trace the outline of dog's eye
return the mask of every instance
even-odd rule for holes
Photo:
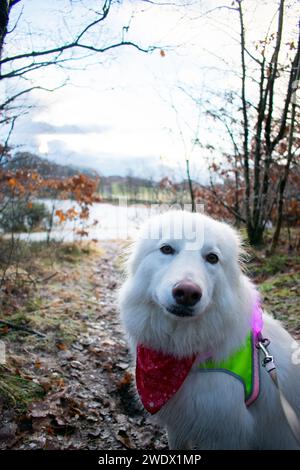
[[[211,264],[216,264],[219,260],[218,256],[214,253],[210,253],[206,255],[206,261],[210,263]]]
[[[163,245],[160,249],[161,252],[166,255],[170,255],[175,253],[175,250],[171,247],[173,246],[167,245]]]

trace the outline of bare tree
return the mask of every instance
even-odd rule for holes
[[[270,212],[274,202],[270,197],[271,184],[270,173],[276,157],[276,150],[278,145],[286,136],[286,132],[290,123],[291,100],[293,91],[293,83],[299,79],[300,37],[295,48],[294,57],[289,67],[285,67],[287,78],[285,86],[285,97],[279,111],[275,109],[276,87],[282,66],[279,62],[279,54],[282,47],[282,43],[285,9],[285,0],[279,0],[277,19],[278,21],[274,48],[270,61],[267,61],[265,50],[267,42],[266,38],[264,48],[260,59],[252,57],[257,63],[260,72],[259,91],[259,99],[256,106],[257,112],[256,119],[249,123],[249,109],[247,103],[247,91],[246,87],[247,75],[247,68],[245,58],[247,48],[243,10],[243,0],[237,0],[237,6],[240,23],[242,77],[241,97],[243,114],[243,162],[244,166],[246,219],[249,239],[252,244],[261,243],[264,230],[270,216]],[[254,129],[254,140],[250,146],[249,134]],[[250,164],[253,160],[253,184],[250,175]],[[285,172],[290,170],[287,164]]]
[[[296,68],[295,73],[295,80],[292,85],[294,88],[294,96],[292,100],[291,120],[290,121],[288,137],[288,146],[287,151],[286,162],[284,166],[284,171],[279,183],[278,196],[278,201],[277,218],[276,225],[272,241],[271,252],[274,252],[276,248],[278,243],[282,225],[283,217],[283,211],[284,195],[288,180],[289,174],[290,169],[292,161],[295,156],[295,152],[293,151],[294,143],[294,136],[296,124],[296,111],[297,105],[296,90],[298,86],[297,80],[300,75],[300,61],[298,56],[297,70]],[[299,25],[299,43],[300,41],[300,23]],[[299,45],[298,50],[299,52]]]
[[[173,97],[170,103],[171,107],[175,114],[177,127],[177,131],[183,150],[183,156],[185,164],[185,173],[187,180],[188,189],[188,193],[190,198],[191,208],[192,212],[196,212],[196,204],[194,190],[194,186],[192,177],[191,172],[191,165],[190,165],[192,156],[195,150],[198,146],[199,141],[200,121],[200,112],[197,113],[197,118],[195,123],[191,123],[190,119],[184,119],[184,116],[179,111],[175,104]],[[184,128],[188,129],[189,141],[187,137],[186,137]],[[179,90],[184,92],[184,90],[179,86]]]
[[[30,79],[35,71],[51,66],[63,68],[73,61],[79,61],[85,59],[88,54],[101,54],[124,47],[130,47],[142,52],[150,52],[157,48],[153,45],[145,48],[136,43],[126,39],[130,27],[126,26],[120,29],[119,40],[98,44],[98,32],[103,29],[105,22],[112,13],[113,8],[119,2],[115,0],[103,0],[97,3],[97,11],[92,11],[92,4],[89,9],[88,23],[82,26],[79,31],[59,31],[54,47],[38,48],[36,44],[34,48],[22,50],[15,54],[6,54],[10,40],[10,33],[9,28],[13,10],[16,5],[23,3],[22,0],[0,0],[0,83],[9,82],[13,79],[21,78],[26,85],[19,90],[20,84],[18,83],[18,91],[10,94],[0,104],[0,124],[17,117],[18,113],[12,112],[14,102],[19,103],[20,98],[36,89],[51,91],[55,89],[46,88],[37,83],[31,84]],[[11,29],[17,29],[22,19],[22,11]],[[70,12],[72,13],[76,6],[71,3]],[[59,86],[64,86],[64,82]]]
[[[222,171],[229,167],[234,172],[235,204],[227,208],[236,219],[246,224],[249,241],[254,245],[261,244],[265,228],[277,203],[279,222],[276,229],[275,240],[278,239],[281,225],[283,197],[292,163],[293,148],[294,144],[293,131],[297,104],[292,104],[292,97],[299,80],[300,40],[298,33],[286,40],[285,32],[288,27],[286,20],[288,5],[286,0],[278,0],[278,7],[275,15],[277,23],[275,32],[271,33],[268,27],[264,37],[258,40],[256,44],[247,40],[248,27],[244,9],[246,3],[242,0],[236,0],[229,6],[219,7],[228,9],[237,15],[239,27],[240,69],[240,89],[237,93],[233,88],[232,93],[238,100],[226,100],[227,91],[222,105],[218,108],[207,105],[206,112],[215,120],[223,124],[232,147],[232,161],[220,165]],[[274,171],[281,171],[280,180],[274,181]],[[226,202],[219,197],[219,203],[226,205]],[[240,196],[241,190],[244,197],[243,202]],[[217,194],[213,182],[212,189]],[[286,151],[281,150],[286,147]]]

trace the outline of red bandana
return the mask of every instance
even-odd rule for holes
[[[189,357],[179,359],[171,355],[153,350],[142,345],[138,345],[137,349],[136,372],[136,379],[137,389],[145,409],[153,415],[176,393],[183,383],[187,376],[197,356],[198,356],[199,362],[203,362],[209,358],[212,358],[212,352],[208,352],[201,355],[193,355]],[[253,308],[252,320],[252,326],[253,338],[257,338],[261,332],[263,324],[262,319],[262,311],[258,299]],[[258,368],[254,379],[256,398],[258,393],[259,381]],[[255,400],[251,399],[251,402],[246,402],[247,405],[251,404]],[[259,363],[255,360],[254,366]]]
[[[138,345],[137,349],[136,372],[136,379],[137,389],[145,409],[152,414],[156,413],[178,390],[187,376],[195,360],[196,355],[189,357],[178,359],[171,355],[149,349],[142,345]]]

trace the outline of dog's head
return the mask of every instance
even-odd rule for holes
[[[137,302],[155,304],[160,310],[163,315],[185,319],[191,319],[204,315],[207,310],[217,304],[219,310],[222,305],[229,306],[234,300],[234,292],[237,287],[241,273],[239,262],[240,246],[240,240],[237,232],[228,225],[217,221],[205,215],[179,211],[172,211],[149,220],[147,224],[143,227],[130,259],[128,269],[131,280],[131,300],[134,295]]]

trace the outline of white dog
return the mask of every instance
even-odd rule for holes
[[[156,415],[161,423],[167,428],[170,449],[300,449],[282,411],[277,389],[265,369],[261,367],[261,356],[258,363],[260,380],[258,397],[256,391],[248,403],[246,399],[246,380],[250,383],[253,392],[254,375],[245,377],[254,365],[250,359],[243,375],[235,372],[246,359],[246,338],[250,338],[253,310],[257,300],[257,291],[241,269],[241,250],[239,236],[229,225],[217,221],[207,216],[180,211],[172,211],[151,219],[144,227],[128,261],[126,281],[120,292],[121,318],[137,363],[137,386],[145,407]],[[283,328],[279,322],[264,314],[263,336],[271,340],[269,351],[274,355],[279,380],[284,393],[298,415],[300,414],[300,364],[293,360],[295,341]],[[232,359],[235,364],[231,370],[229,365]]]

